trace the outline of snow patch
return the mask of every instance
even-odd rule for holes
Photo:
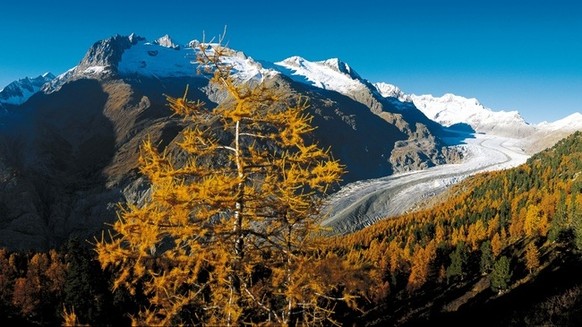
[[[382,82],[378,83],[375,83],[374,85],[378,91],[383,97],[394,98],[395,98],[402,102],[412,102],[412,100],[410,96],[404,93],[401,89],[394,85]]]
[[[322,61],[312,62],[298,56],[294,56],[281,61],[274,64],[288,70],[288,71],[281,71],[296,81],[303,83],[307,82],[312,85],[319,88],[335,91],[344,94],[348,94],[353,91],[366,87],[357,73],[351,69],[348,65],[335,58]]]
[[[37,92],[26,89],[22,89],[18,95],[14,95],[2,100],[1,102],[5,104],[15,105],[19,105],[25,102],[33,95]]]
[[[108,70],[108,67],[104,66],[92,66],[87,68],[82,72],[85,74],[101,74]]]
[[[176,47],[172,46],[171,39],[163,37],[152,43],[141,41],[124,51],[120,62],[118,65],[118,72],[122,75],[135,75],[150,76],[159,78],[170,77],[191,77],[197,75],[198,64],[197,59],[200,52],[199,46],[200,42],[196,40],[189,42],[189,46],[185,47]],[[265,69],[258,63],[241,52],[231,51],[230,54],[222,58],[222,62],[228,65],[232,68],[234,77],[240,81],[248,81],[252,79],[261,80],[266,77],[272,76],[275,72]],[[214,44],[207,44],[207,51],[210,56],[213,52],[213,47],[218,46]]]

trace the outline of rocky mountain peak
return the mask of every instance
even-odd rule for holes
[[[85,72],[89,70],[100,70],[99,68],[116,72],[116,68],[121,59],[123,52],[139,42],[146,39],[132,34],[129,36],[124,36],[116,35],[107,39],[96,42],[88,51],[76,69],[78,73]]]
[[[381,82],[379,83],[375,83],[374,85],[380,94],[384,97],[395,98],[401,101],[405,101],[409,102],[412,101],[408,95],[403,92],[400,88],[392,84]]]
[[[362,79],[359,74],[355,71],[346,63],[342,61],[338,58],[332,58],[319,62],[322,64],[333,69],[334,70],[340,73],[347,75],[353,79],[357,80],[361,80]]]
[[[43,85],[54,79],[55,77],[52,73],[48,72],[33,78],[27,77],[13,82],[6,86],[4,89],[0,90],[0,107],[2,104],[15,105],[20,105],[30,98],[35,93],[41,89]]]
[[[157,39],[154,43],[159,45],[163,47],[179,50],[181,46],[173,42],[172,38],[167,34],[163,36]]]
[[[45,93],[51,93],[60,89],[66,83],[81,78],[95,78],[114,77],[119,73],[118,66],[125,51],[138,43],[147,40],[144,38],[133,33],[127,36],[116,35],[106,39],[95,42],[89,49],[79,64],[66,72],[58,76],[42,87],[41,91]]]

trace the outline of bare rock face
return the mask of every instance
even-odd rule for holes
[[[448,163],[452,161],[447,155],[446,147],[442,146],[439,142],[428,130],[425,125],[417,124],[415,129],[410,138],[406,140],[396,142],[395,147],[390,156],[390,161],[395,172],[402,172],[425,169],[438,165]]]
[[[78,66],[78,71],[83,71],[88,68],[94,66],[115,67],[120,60],[124,50],[130,48],[132,44],[132,40],[137,42],[137,39],[117,35],[105,40],[96,42],[89,50]]]
[[[175,44],[169,35],[166,34],[155,41],[155,42],[161,46],[178,50],[180,49],[180,45]]]
[[[59,76],[43,86],[41,90],[45,93],[51,93],[57,91],[65,84],[72,81],[85,78],[96,79],[116,78],[118,73],[117,67],[125,50],[145,39],[132,33],[130,36],[124,36],[116,35],[107,39],[96,42],[91,46],[79,64],[74,68]]]

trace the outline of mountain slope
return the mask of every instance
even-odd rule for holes
[[[579,294],[582,284],[578,271],[581,265],[582,235],[582,132],[577,132],[553,147],[531,157],[526,164],[513,169],[483,174],[468,179],[455,187],[446,201],[426,210],[383,221],[356,233],[338,238],[330,246],[330,250],[367,261],[375,265],[377,274],[372,293],[378,298],[364,319],[371,325],[412,325],[432,323],[435,318],[446,323],[457,321],[468,323],[482,322],[486,325],[511,324],[519,325],[528,324],[544,325],[557,322],[580,321],[582,304],[577,295],[572,299],[572,293]],[[567,275],[576,279],[568,281],[562,280]],[[559,307],[554,301],[563,301]]]
[[[441,97],[434,97],[430,95],[424,95],[420,96],[412,95],[411,98],[413,102],[417,107],[431,118],[446,126],[462,123],[466,123],[472,126],[476,131],[504,136],[519,137],[526,136],[532,129],[530,125],[521,117],[517,111],[494,111],[485,107],[474,98],[469,99],[451,94],[446,94]]]
[[[336,91],[343,94],[349,94],[352,92],[356,92],[367,86],[358,73],[353,71],[351,67],[337,58],[316,62],[311,62],[299,56],[294,56],[274,64],[286,69],[286,75],[297,81],[311,84],[316,87]]]
[[[190,85],[188,98],[204,101],[212,108],[225,102],[225,95],[208,83],[207,76],[195,74],[199,67],[196,59],[200,52],[192,47],[200,44],[196,41],[180,46],[167,35],[152,42],[133,34],[129,36],[116,36],[96,42],[88,51],[78,65],[47,83],[0,124],[0,170],[5,182],[0,190],[0,209],[7,213],[0,216],[0,245],[27,248],[47,248],[59,244],[72,234],[84,237],[100,230],[105,222],[115,220],[114,203],[127,200],[138,203],[147,195],[147,189],[137,170],[138,149],[143,139],[149,136],[162,147],[170,146],[181,139],[181,134],[187,123],[171,116],[163,95],[182,96],[186,85]],[[276,64],[258,62],[238,51],[228,49],[223,61],[231,66],[237,82],[253,85],[262,81],[267,87],[280,88],[293,101],[298,95],[308,100],[317,127],[312,137],[348,167],[343,183],[386,176],[394,173],[426,168],[462,159],[458,149],[449,149],[443,141],[447,132],[437,123],[429,119],[403,93],[394,88],[387,98],[348,65],[337,59],[311,62],[299,57],[293,57]],[[216,44],[206,44],[211,54]]]
[[[212,108],[225,102],[225,95],[208,83],[207,76],[195,74],[199,64],[195,62],[198,51],[186,46],[179,46],[167,36],[151,42],[134,35],[113,37],[95,43],[78,65],[47,84],[0,124],[0,174],[4,177],[0,194],[0,245],[15,249],[47,249],[58,245],[72,235],[85,238],[99,232],[106,222],[114,222],[116,203],[128,201],[139,204],[148,193],[147,185],[139,175],[137,164],[140,144],[147,136],[162,147],[174,148],[188,123],[174,116],[166,106],[164,94],[180,97],[189,84],[189,98],[204,101]],[[418,119],[409,123],[402,114],[395,114],[393,121],[388,121],[363,102],[346,95],[295,81],[276,70],[267,68],[240,52],[229,49],[224,61],[233,67],[233,71],[238,84],[264,82],[267,87],[280,88],[293,102],[298,95],[308,100],[316,128],[312,138],[331,151],[347,168],[344,183],[388,175],[399,169],[416,169],[446,162],[443,146],[427,126],[440,127],[418,112]],[[379,108],[388,105],[379,100]],[[377,97],[366,89],[371,99]],[[420,119],[427,120],[427,125],[420,123]]]
[[[365,105],[375,114],[390,124],[395,126],[408,137],[398,141],[390,156],[390,161],[395,171],[399,172],[420,169],[453,161],[459,158],[456,153],[445,148],[445,144],[440,137],[444,135],[442,126],[430,120],[414,106],[400,100],[383,97],[371,83],[364,79],[347,64],[336,58],[316,62],[312,62],[298,56],[294,56],[269,66],[297,82],[305,84],[317,89],[327,90],[339,93]]]
[[[530,153],[536,153],[550,147],[563,138],[568,136],[576,131],[582,130],[582,114],[578,113],[575,113],[562,119],[552,122],[543,122],[535,126],[535,132],[531,134],[528,138],[524,140],[524,148]]]

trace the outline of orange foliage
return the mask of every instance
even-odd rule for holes
[[[306,135],[313,130],[305,101],[293,98],[279,89],[251,83],[238,83],[227,63],[220,60],[232,51],[220,45],[200,44],[199,60],[206,73],[213,71],[212,84],[224,91],[229,98],[214,110],[206,110],[201,102],[191,102],[184,98],[167,97],[170,108],[193,124],[185,130],[176,144],[181,154],[166,150],[158,151],[154,141],[146,140],[141,150],[140,169],[152,184],[151,199],[142,205],[125,204],[119,212],[120,219],[113,225],[114,236],[97,242],[98,255],[103,268],[111,268],[116,272],[114,288],[125,287],[134,295],[136,284],[142,284],[150,302],[133,323],[149,325],[170,325],[193,322],[183,319],[183,310],[196,310],[187,319],[196,319],[195,323],[215,325],[239,325],[264,319],[266,323],[289,324],[292,312],[301,324],[324,323],[332,313],[328,292],[342,292],[341,298],[353,304],[349,291],[356,286],[352,272],[357,273],[362,261],[358,254],[341,257],[317,252],[322,248],[321,229],[317,220],[321,215],[321,195],[331,186],[338,183],[344,168],[327,150],[306,141]]]

